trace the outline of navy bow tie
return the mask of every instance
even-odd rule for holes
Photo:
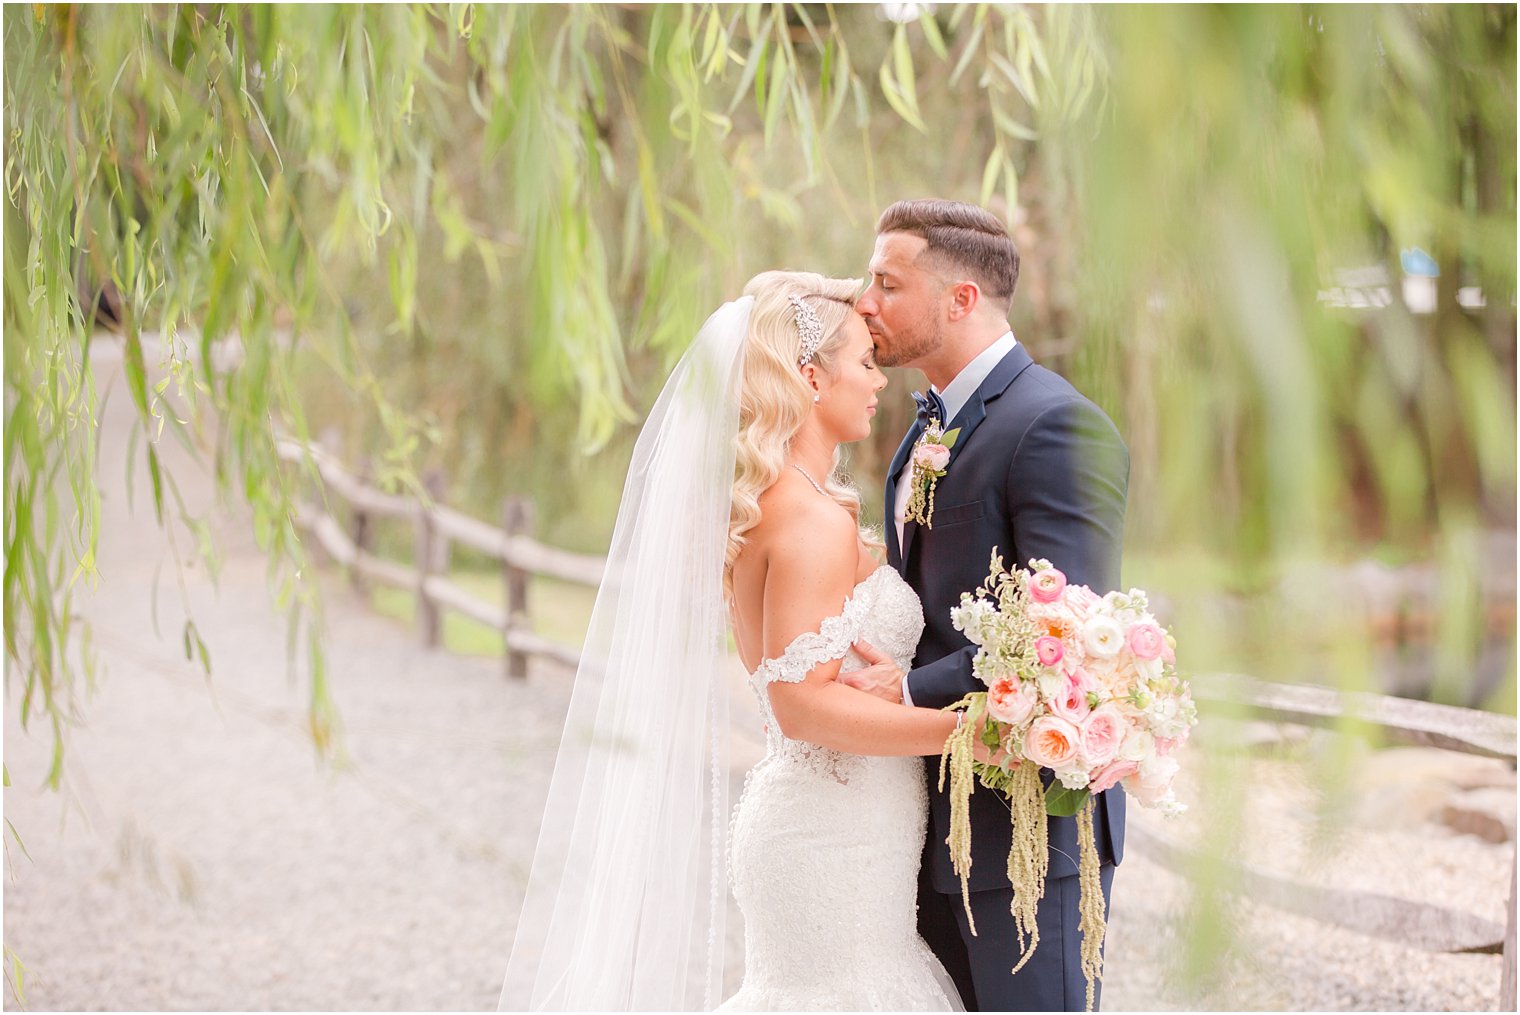
[[[912,396],[917,406],[917,420],[926,426],[928,419],[932,416],[943,426],[948,422],[946,406],[939,393],[931,389],[926,393],[915,391]]]

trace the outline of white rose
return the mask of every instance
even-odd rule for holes
[[[1124,646],[1124,632],[1119,623],[1109,616],[1095,614],[1083,625],[1082,636],[1083,644],[1089,656],[1104,659],[1114,658]]]

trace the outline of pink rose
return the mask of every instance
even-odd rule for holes
[[[1063,644],[1059,638],[1047,635],[1037,638],[1035,645],[1035,650],[1041,664],[1048,667],[1053,667],[1062,659],[1065,653]]]
[[[1105,705],[1092,712],[1079,726],[1082,752],[1089,766],[1094,768],[1108,764],[1116,758],[1127,731],[1127,723],[1116,708],[1110,705]]]
[[[1085,668],[1079,665],[1067,670],[1066,675],[1068,683],[1071,687],[1079,689],[1085,694],[1097,690],[1099,685],[1091,673]]]
[[[1156,625],[1149,623],[1140,623],[1129,629],[1128,642],[1131,651],[1137,659],[1150,660],[1160,658],[1167,647],[1165,638],[1162,632]]]
[[[1034,709],[1036,702],[1035,696],[1014,677],[1002,677],[992,684],[987,693],[987,713],[995,720],[1015,726],[1025,721]]]
[[[1075,682],[1068,676],[1065,690],[1051,702],[1051,711],[1074,724],[1079,724],[1089,715],[1090,707],[1087,695],[1089,690],[1079,682]]]
[[[914,460],[923,467],[937,472],[945,470],[950,458],[950,449],[942,444],[925,443],[914,450]]]
[[[1029,585],[1031,598],[1040,603],[1051,603],[1059,599],[1067,584],[1065,574],[1054,567],[1036,572],[1032,575]]]
[[[1165,757],[1185,740],[1185,736],[1171,738],[1159,737],[1155,737],[1155,751],[1158,756]]]
[[[1092,778],[1088,788],[1094,794],[1110,789],[1120,781],[1138,771],[1138,764],[1132,761],[1116,760],[1107,765]]]
[[[1066,720],[1050,714],[1038,719],[1031,725],[1024,738],[1023,751],[1024,757],[1042,767],[1055,769],[1066,768],[1079,758],[1079,734],[1077,728]]]

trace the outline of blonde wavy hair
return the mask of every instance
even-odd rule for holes
[[[744,343],[735,477],[732,489],[730,522],[723,577],[725,596],[732,597],[732,568],[746,541],[746,534],[761,521],[759,498],[780,476],[786,464],[787,448],[812,409],[812,392],[799,369],[801,338],[791,297],[798,296],[818,315],[824,335],[811,362],[829,374],[834,372],[834,361],[844,341],[843,326],[851,314],[862,283],[856,279],[835,279],[808,272],[766,271],[751,279],[743,292],[755,298]],[[860,497],[857,489],[838,472],[842,454],[836,449],[833,467],[824,485],[825,493],[848,510],[859,525]],[[885,549],[877,534],[862,528],[861,538],[877,552]]]

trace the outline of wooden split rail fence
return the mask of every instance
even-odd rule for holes
[[[1512,849],[1506,923],[1502,925],[1462,911],[1381,894],[1298,883],[1233,860],[1202,855],[1132,823],[1126,828],[1126,840],[1172,871],[1185,875],[1207,863],[1225,867],[1234,891],[1284,911],[1424,951],[1446,953],[1494,953],[1502,956],[1498,1011],[1516,1010],[1516,868]],[[1505,761],[1513,769],[1516,763],[1517,722],[1514,717],[1428,702],[1367,693],[1345,693],[1318,686],[1277,684],[1235,675],[1216,675],[1191,681],[1201,714],[1252,718],[1304,726],[1375,731],[1394,743],[1431,747]]]
[[[325,451],[288,440],[280,442],[279,453],[287,461],[312,465],[323,482],[326,498],[340,497],[350,505],[352,522],[347,528],[314,500],[302,505],[298,521],[332,559],[346,568],[357,585],[373,582],[416,593],[419,634],[429,647],[440,642],[441,610],[452,609],[503,634],[508,675],[525,677],[529,656],[547,657],[574,669],[580,653],[534,634],[528,619],[527,594],[529,575],[538,574],[592,587],[601,584],[605,560],[552,548],[531,539],[533,512],[530,501],[508,497],[499,529],[438,503],[442,484],[436,475],[425,480],[429,501],[374,490]],[[1205,863],[1226,864],[1237,890],[1285,911],[1426,951],[1500,953],[1504,958],[1498,1010],[1516,1009],[1516,882],[1513,862],[1506,926],[1449,908],[1370,893],[1300,884],[1231,860],[1203,856],[1132,823],[1126,838],[1163,865],[1183,875]],[[1306,726],[1337,727],[1346,724],[1379,731],[1390,740],[1506,760],[1513,769],[1516,761],[1516,720],[1512,717],[1409,699],[1370,694],[1348,694],[1314,686],[1273,684],[1237,676],[1194,680],[1194,693],[1201,710]],[[505,607],[479,600],[447,579],[451,543],[464,545],[502,562]],[[410,519],[415,530],[413,567],[379,558],[371,551],[375,518]]]
[[[321,479],[326,499],[340,498],[349,505],[351,521],[346,527],[315,499],[301,503],[297,521],[334,561],[348,569],[351,579],[361,588],[371,582],[415,593],[419,634],[429,648],[441,643],[442,611],[451,609],[503,635],[507,674],[517,678],[526,677],[529,656],[548,657],[574,669],[580,653],[534,634],[528,615],[529,576],[537,574],[597,588],[606,565],[602,558],[568,552],[539,543],[528,534],[533,528],[533,504],[522,498],[507,498],[500,529],[441,504],[442,479],[435,474],[424,479],[430,501],[378,491],[338,463],[329,452],[284,439],[278,445],[279,457],[290,462],[312,465]],[[505,606],[483,601],[447,578],[452,544],[463,545],[501,562]],[[376,518],[408,519],[415,529],[412,567],[379,557],[372,551]]]

